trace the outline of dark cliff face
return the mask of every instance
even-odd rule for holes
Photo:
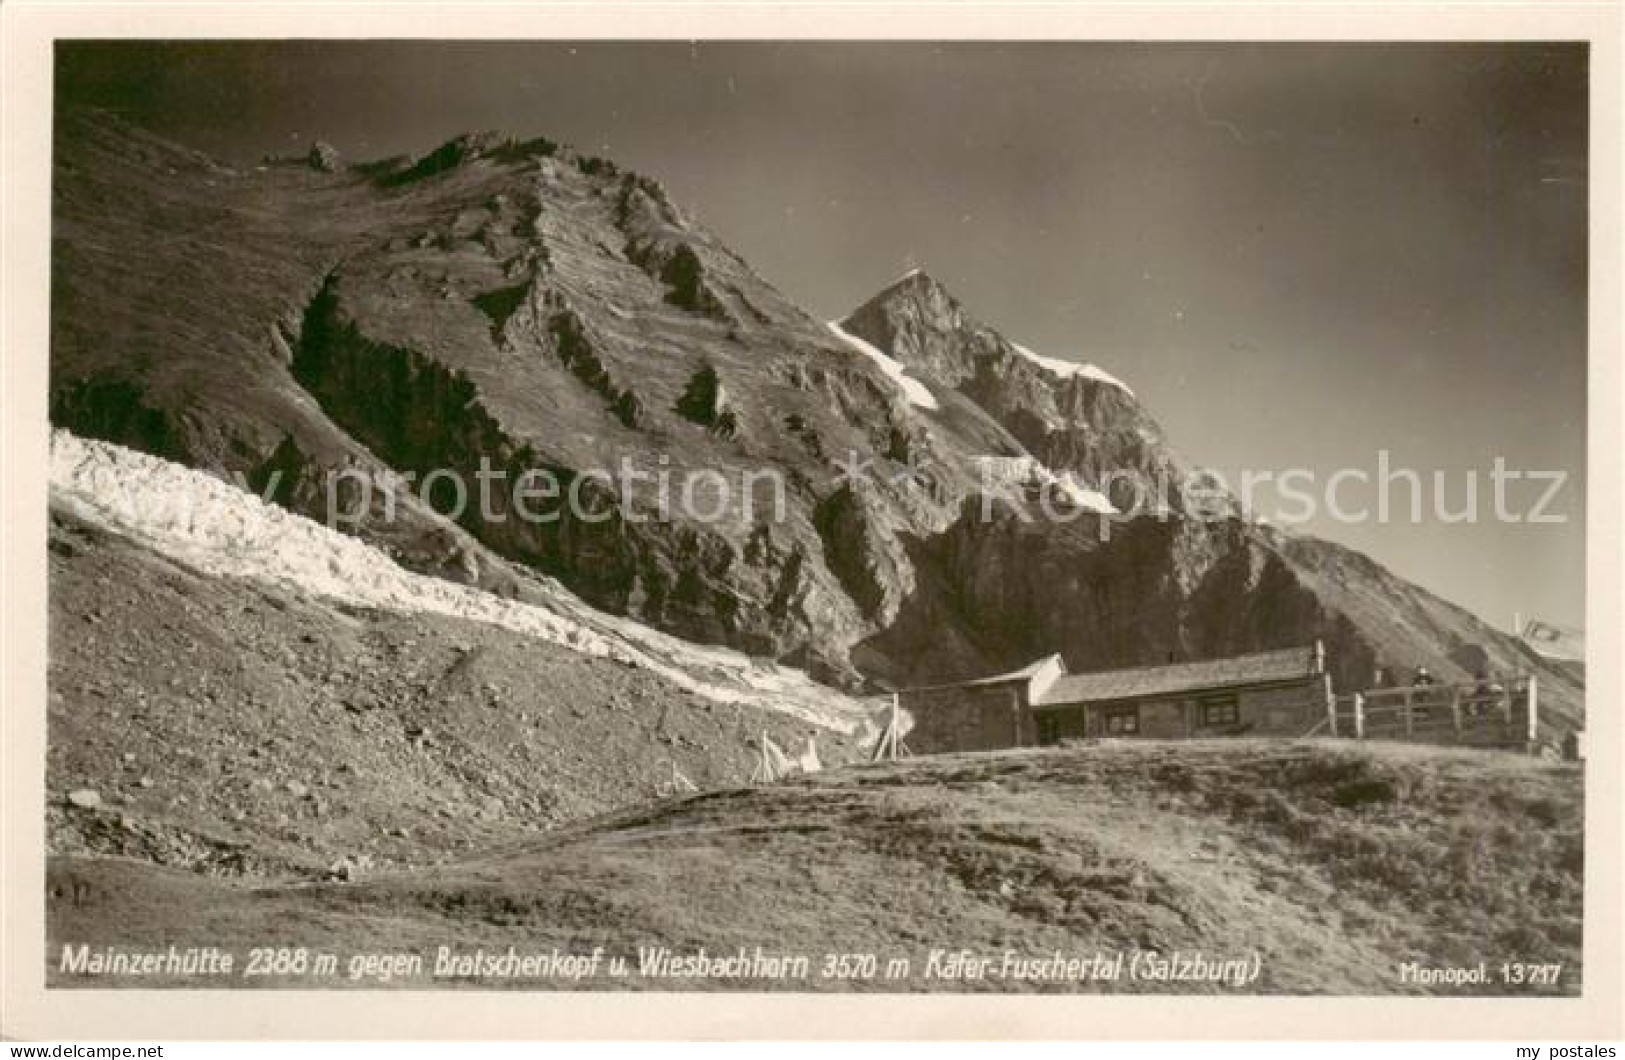
[[[1033,508],[1000,503],[990,519],[971,509],[944,534],[918,544],[915,557],[939,584],[953,587],[953,609],[934,608],[925,602],[906,609],[901,620],[866,644],[878,657],[909,659],[917,669],[894,677],[908,684],[920,673],[965,673],[953,650],[940,650],[934,640],[946,624],[958,627],[959,637],[978,646],[981,671],[1015,668],[1039,656],[1036,645],[1062,652],[1074,671],[1206,658],[1325,640],[1338,685],[1351,688],[1371,674],[1374,656],[1360,632],[1300,581],[1290,563],[1239,520],[1204,522],[1176,514],[1164,519],[1144,518],[1113,525],[1105,536],[1094,518],[1058,526]]]
[[[549,141],[461,136],[422,158],[346,167],[338,158],[231,167],[91,112],[59,119],[55,156],[51,412],[59,425],[233,476],[292,508],[325,519],[331,474],[346,471],[409,478],[408,488],[380,486],[365,509],[340,490],[346,526],[412,567],[522,596],[537,577],[552,576],[595,605],[691,639],[730,645],[807,667],[820,679],[855,686],[865,674],[899,682],[975,675],[1061,650],[1075,670],[1328,640],[1340,681],[1359,681],[1375,661],[1455,672],[1465,644],[1485,643],[1495,661],[1526,662],[1495,632],[1361,557],[1240,522],[1228,501],[1206,518],[1193,510],[1189,468],[1131,392],[1107,377],[1043,361],[986,327],[924,273],[894,283],[842,322],[843,331],[893,359],[930,392],[909,394],[868,354],[800,309],[671,202],[658,183]],[[484,467],[508,487],[539,471],[590,497],[627,462],[678,483],[716,475],[736,488],[712,518],[665,512],[648,476],[597,499],[594,518],[516,519],[504,489],[448,519],[449,487],[414,488],[434,470],[456,471],[471,488]],[[981,518],[985,460],[1071,477],[1126,509],[1124,474],[1160,484],[1171,518],[1114,522],[1105,541],[1093,513],[1058,524],[1001,507]],[[777,486],[739,487],[766,472]]]
[[[1159,503],[1180,511],[1187,509],[1191,466],[1166,443],[1161,428],[1128,389],[1109,375],[1083,366],[1051,361],[1021,347],[973,317],[943,286],[918,270],[888,286],[841,322],[842,329],[875,345],[923,377],[958,391],[1000,424],[1033,456],[1056,473],[1070,473],[1076,480],[1107,495],[1121,511],[1135,507],[1137,488],[1146,508]]]

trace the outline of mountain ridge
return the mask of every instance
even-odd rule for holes
[[[569,485],[626,460],[690,479],[771,469],[784,485],[783,519],[755,520],[733,499],[717,519],[636,520],[655,506],[646,480],[625,485],[625,508],[599,523],[564,515],[549,525],[436,510],[441,497],[388,489],[346,526],[407,567],[523,599],[529,569],[553,576],[591,605],[688,639],[772,657],[840,687],[974,673],[1062,650],[1073,669],[1272,646],[1319,636],[1330,642],[1341,687],[1358,687],[1378,662],[1459,676],[1470,645],[1492,665],[1547,671],[1508,637],[1333,544],[1313,546],[1247,522],[1227,495],[1199,513],[1194,464],[1172,449],[1152,416],[1118,380],[1058,371],[976,319],[923,271],[904,275],[837,323],[902,369],[895,374],[804,311],[671,201],[657,182],[542,138],[458,137],[419,158],[334,167],[300,159],[237,169],[93,113],[62,116],[56,136],[51,406],[53,424],[261,485],[277,475],[276,502],[319,517],[333,476],[352,469],[420,480],[443,468],[471,480],[486,460],[512,479],[542,469]],[[1065,475],[1127,512],[1126,474],[1166,481],[1164,516],[1122,520],[1085,508],[1062,526],[1031,519],[1035,501]],[[1577,718],[1584,689],[1554,675],[1554,703]],[[1000,481],[989,519],[981,518],[991,466],[1044,481]],[[932,403],[902,388],[915,379]]]

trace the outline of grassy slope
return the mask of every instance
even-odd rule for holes
[[[303,944],[332,951],[431,950],[438,945],[633,951],[642,943],[726,953],[739,946],[817,954],[850,950],[913,958],[916,973],[932,946],[1041,955],[1123,949],[1199,950],[1216,957],[1262,952],[1260,992],[1365,994],[1415,991],[1395,979],[1401,960],[1443,964],[1515,959],[1565,962],[1562,992],[1578,991],[1582,860],[1581,774],[1575,767],[1510,756],[1400,746],[1232,741],[1194,744],[1105,744],[1057,750],[943,757],[848,769],[769,788],[719,791],[576,827],[414,874],[382,875],[358,884],[245,886],[122,862],[57,859],[49,924],[53,950],[58,943]],[[1159,989],[1155,983],[1120,983],[1091,989]],[[915,978],[887,989],[942,988]],[[802,988],[833,989],[815,976]]]

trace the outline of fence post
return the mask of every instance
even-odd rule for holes
[[[1456,742],[1460,743],[1462,735],[1462,710],[1461,706],[1462,690],[1460,685],[1453,685],[1451,695],[1451,707],[1453,728]]]
[[[1532,753],[1538,745],[1538,698],[1537,675],[1531,673],[1528,678],[1527,693],[1527,736],[1528,748]]]
[[[1405,690],[1404,697],[1404,731],[1407,739],[1412,738],[1414,729],[1414,696],[1415,692],[1414,687]]]
[[[1356,692],[1353,696],[1354,734],[1357,741],[1364,739],[1365,733],[1364,700],[1364,693]]]
[[[1330,675],[1326,674],[1323,681],[1323,689],[1330,735],[1335,738],[1338,734],[1337,713],[1337,702],[1332,690]]]

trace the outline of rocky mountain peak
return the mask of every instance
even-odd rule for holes
[[[915,267],[884,285],[849,315],[848,320],[868,314],[888,312],[894,313],[909,312],[935,319],[940,323],[952,326],[957,322],[952,318],[963,313],[961,304],[948,287],[921,267]]]
[[[1167,483],[1167,503],[1183,509],[1183,485],[1189,475],[1182,460],[1164,443],[1162,430],[1119,379],[1092,365],[1048,357],[1015,343],[973,316],[945,286],[921,270],[915,270],[888,285],[840,322],[840,327],[903,365],[910,373],[963,395],[1014,436],[1039,464],[1053,473],[1072,476],[1084,489],[1113,493],[1107,482],[1115,473],[1132,472],[1147,482]],[[1131,487],[1117,487],[1111,502],[1126,511]]]
[[[945,286],[921,267],[913,267],[883,287],[871,298],[871,302],[893,300],[899,298],[911,298],[924,301],[946,301],[951,303],[955,301]]]
[[[359,167],[383,187],[407,185],[452,171],[476,162],[515,163],[558,156],[574,162],[584,158],[565,146],[544,137],[525,140],[511,134],[493,130],[458,134],[422,156],[407,155],[379,160]]]

